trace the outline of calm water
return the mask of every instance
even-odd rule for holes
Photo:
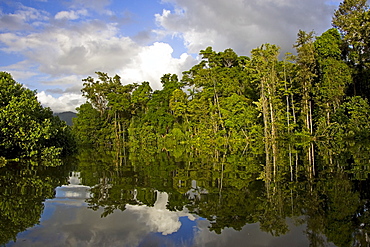
[[[369,184],[370,160],[369,145],[352,143],[337,145],[327,143],[311,144],[300,144],[263,145],[255,148],[246,148],[241,152],[233,150],[202,150],[179,147],[164,151],[145,148],[123,152],[109,150],[87,149],[61,167],[45,169],[11,167],[0,169],[0,215],[1,219],[0,234],[0,243],[9,246],[370,246]]]

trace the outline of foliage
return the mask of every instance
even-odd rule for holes
[[[344,0],[334,14],[332,22],[334,27],[338,29],[342,35],[344,44],[342,48],[344,59],[353,70],[353,84],[351,89],[353,94],[356,96],[369,97],[370,89],[369,83],[370,55],[370,15],[368,1],[364,0]]]
[[[28,161],[23,161],[19,162],[13,162],[8,166],[0,168],[0,217],[1,221],[0,230],[0,245],[5,244],[11,240],[16,241],[16,237],[17,233],[24,231],[28,228],[38,224],[44,209],[43,200],[54,198],[54,191],[55,187],[67,183],[67,179],[69,174],[67,167],[62,166],[56,167],[45,167],[45,165],[41,165],[37,168]]]
[[[0,72],[0,130],[0,151],[1,155],[8,159],[40,157],[48,158],[55,157],[62,153],[66,154],[73,151],[74,144],[73,139],[68,126],[57,117],[53,116],[52,111],[48,108],[44,108],[37,100],[35,92],[25,88],[20,84],[13,80],[10,74],[4,72]]]
[[[342,137],[346,138],[359,139],[366,139],[370,134],[370,107],[367,100],[357,96],[356,97],[352,97],[342,104],[334,117],[338,124],[338,128],[340,132]]]
[[[233,152],[228,149],[216,149],[183,145],[172,146],[172,150],[165,150],[158,148],[151,149],[149,145],[127,150],[99,148],[85,149],[78,155],[79,169],[83,183],[92,187],[91,196],[87,201],[93,211],[103,206],[102,218],[119,211],[126,210],[128,204],[152,207],[156,200],[157,190],[168,194],[167,210],[178,211],[186,210],[208,220],[210,230],[220,235],[227,227],[240,231],[247,224],[258,223],[261,230],[275,236],[288,234],[291,221],[304,228],[308,240],[312,245],[331,242],[338,246],[350,246],[356,241],[365,241],[360,238],[370,231],[365,227],[369,222],[367,210],[369,198],[368,184],[370,149],[368,143],[336,142],[296,143],[279,141],[270,143],[261,141],[258,149],[247,148],[243,151]]]
[[[169,151],[150,145],[123,150],[119,148],[108,148],[92,146],[81,150],[76,157],[78,164],[75,169],[80,173],[81,182],[91,188],[90,198],[85,200],[91,210],[103,209],[100,217],[106,217],[118,211],[124,211],[131,205],[153,207],[157,199],[158,191],[168,194],[168,201],[164,210],[189,212],[209,221],[209,229],[218,234],[234,229],[241,232],[246,224],[258,224],[261,230],[275,236],[281,236],[287,234],[292,221],[302,229],[311,245],[331,242],[337,246],[350,246],[357,242],[366,243],[364,236],[370,233],[369,228],[368,203],[370,196],[368,189],[370,171],[369,167],[370,147],[368,143],[338,142],[308,142],[302,143],[262,141],[241,151],[233,151],[228,148],[216,149],[206,146],[177,145]],[[30,169],[21,169],[13,163],[13,165],[0,169],[0,181],[3,185],[0,190],[0,214],[3,224],[0,236],[3,243],[16,238],[17,233],[37,223],[42,212],[42,200],[53,197],[53,187],[67,183],[68,172],[59,167],[43,171],[29,165]]]
[[[333,27],[316,38],[313,32],[299,31],[295,45],[297,56],[287,54],[281,62],[278,45],[265,44],[252,50],[251,57],[237,55],[231,48],[218,53],[210,47],[200,51],[200,62],[183,73],[181,80],[176,74],[165,74],[161,79],[162,89],[153,91],[148,82],[122,85],[120,76],[109,77],[105,72],[97,72],[97,78],[86,77],[82,91],[88,102],[79,107],[72,131],[80,143],[85,145],[94,144],[92,149],[84,149],[77,155],[83,183],[91,187],[91,197],[86,201],[93,210],[104,207],[103,218],[117,210],[125,210],[128,204],[154,206],[156,191],[166,191],[169,195],[168,210],[181,210],[185,208],[210,221],[210,229],[219,234],[226,228],[242,229],[245,224],[258,222],[262,230],[276,236],[285,234],[288,230],[287,218],[295,219],[296,224],[305,223],[307,237],[312,245],[324,245],[325,237],[339,247],[366,243],[369,230],[369,147],[360,145],[358,139],[367,140],[370,135],[369,36],[369,8],[365,0],[344,0],[333,16]],[[42,156],[53,157],[66,149],[72,140],[70,130],[46,108],[41,107],[32,91],[15,82],[8,73],[0,73],[0,154],[0,168],[9,164],[8,158]],[[14,237],[16,232],[36,223],[42,208],[38,200],[23,222],[17,210],[23,212],[25,208],[11,208],[17,204],[1,203],[6,225],[14,225],[0,240],[6,241]],[[0,180],[6,187],[18,176],[22,180],[14,182],[27,190],[32,186],[39,188],[40,178],[28,177],[23,180],[23,174],[6,174]],[[5,199],[14,200],[7,191],[0,191]],[[47,193],[52,185],[47,184]]]
[[[169,143],[216,146],[231,145],[238,150],[262,138],[269,140],[303,138],[320,139],[360,137],[367,138],[370,132],[366,124],[355,124],[357,120],[365,121],[370,113],[365,101],[370,95],[369,41],[369,9],[365,0],[345,0],[334,14],[333,27],[316,38],[313,32],[298,31],[296,45],[297,56],[285,55],[284,60],[280,61],[279,47],[272,44],[265,44],[251,51],[251,57],[237,55],[231,48],[216,53],[210,46],[200,52],[201,61],[184,73],[181,81],[175,74],[166,74],[161,78],[162,88],[153,92],[148,83],[121,85],[119,76],[110,77],[105,73],[97,71],[98,81],[88,76],[82,90],[90,105],[81,105],[75,125],[74,131],[82,143],[128,143],[134,146],[150,143],[156,144]],[[356,98],[356,109],[350,109],[348,103],[354,95],[362,98]],[[359,133],[359,128],[365,128]]]

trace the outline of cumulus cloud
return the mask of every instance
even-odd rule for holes
[[[0,34],[0,41],[6,46],[1,49],[8,53],[19,53],[25,55],[27,63],[37,67],[38,71],[50,77],[37,82],[46,85],[58,85],[62,88],[74,84],[76,94],[81,90],[81,79],[100,71],[106,72],[111,75],[119,74],[124,84],[136,82],[149,81],[154,90],[161,88],[160,77],[166,73],[181,74],[181,71],[188,69],[194,64],[194,60],[190,55],[184,54],[178,58],[172,58],[173,49],[169,44],[158,42],[148,46],[141,46],[130,38],[119,35],[119,31],[114,24],[93,20],[69,26],[54,26],[41,32],[35,32],[28,34],[6,32]],[[69,99],[70,94],[63,98],[55,98],[50,95],[42,95],[43,104],[50,107],[55,111],[62,111],[61,106],[68,106],[60,101]],[[75,109],[75,105],[69,106],[65,110]],[[31,67],[24,67],[24,72]]]
[[[58,19],[63,19],[74,20],[78,19],[82,16],[86,16],[88,14],[87,10],[83,9],[82,10],[74,11],[75,10],[67,11],[62,11],[58,12],[55,16],[55,19],[60,20]]]
[[[26,35],[19,33],[4,33],[0,34],[0,39],[6,46],[2,51],[11,52],[18,52],[24,54],[29,60],[34,62],[39,65],[39,70],[44,73],[52,75],[71,74],[84,75],[93,73],[99,70],[107,72],[112,72],[128,63],[133,55],[137,53],[139,47],[128,37],[119,37],[116,29],[113,24],[108,24],[94,20],[73,26],[69,26],[61,27],[55,26],[42,32],[33,33]]]
[[[153,89],[161,89],[160,79],[164,74],[169,73],[179,74],[186,69],[190,68],[191,65],[194,64],[194,59],[189,55],[185,53],[180,56],[180,58],[173,58],[172,54],[174,49],[167,43],[156,42],[153,45],[141,48],[139,53],[135,56],[131,63],[130,63],[119,72],[125,82],[137,82],[150,81]]]
[[[69,26],[55,26],[42,32],[33,33],[26,35],[19,33],[4,33],[0,34],[0,40],[6,45],[2,50],[8,52],[15,52],[24,54],[29,60],[39,65],[39,70],[44,73],[54,76],[71,74],[76,75],[90,75],[97,71],[103,71],[111,74],[120,73],[124,77],[126,82],[138,82],[146,80],[158,85],[159,79],[164,73],[181,73],[181,69],[191,64],[191,57],[185,54],[178,59],[172,57],[173,49],[169,44],[157,42],[149,46],[141,46],[128,37],[120,36],[119,31],[113,23],[106,23],[99,21],[93,20]]]
[[[83,98],[81,94],[70,93],[66,93],[59,97],[53,97],[53,96],[42,91],[43,92],[37,93],[37,97],[40,102],[43,106],[49,107],[55,112],[60,112],[69,111],[76,112],[76,107],[80,106],[81,104],[85,103],[86,100]]]
[[[336,5],[331,0],[331,3],[320,0],[305,1],[303,0],[286,0],[274,1],[270,0],[258,1],[235,0],[229,1],[218,0],[210,1],[184,0],[163,0],[163,2],[170,3],[176,6],[175,11],[163,10],[162,14],[156,14],[156,20],[159,26],[170,35],[177,34],[181,34],[188,49],[193,53],[197,53],[208,46],[212,46],[216,50],[223,50],[228,48],[232,48],[238,52],[245,54],[264,43],[273,43],[281,46],[284,51],[289,50],[295,41],[297,32],[300,29],[308,31],[314,30],[319,33],[330,27],[331,19],[332,14]]]
[[[164,73],[174,73],[179,75],[197,62],[190,54],[195,54],[211,45],[217,52],[232,47],[239,55],[247,55],[254,48],[264,43],[273,43],[282,47],[282,52],[290,51],[299,29],[308,31],[315,30],[318,34],[330,27],[331,15],[341,0],[324,1],[320,0],[305,1],[301,0],[268,0],[258,1],[236,0],[225,1],[221,0],[206,1],[190,0],[161,0],[168,8],[150,18],[158,25],[153,29],[144,26],[131,36],[123,35],[125,26],[135,16],[125,12],[118,13],[112,8],[110,0],[69,0],[65,2],[66,9],[60,9],[53,15],[44,11],[21,5],[12,13],[4,13],[0,11],[0,50],[5,54],[17,54],[25,59],[15,67],[6,69],[12,73],[16,73],[16,77],[26,80],[30,87],[44,91],[45,104],[53,102],[47,95],[57,100],[56,92],[66,94],[65,100],[69,99],[71,93],[78,94],[81,87],[81,79],[100,71],[106,72],[110,75],[119,74],[124,84],[135,82],[149,81],[153,89],[161,89],[160,78]],[[174,57],[174,49],[180,38],[187,49],[178,59]],[[57,84],[59,89],[55,89]]]

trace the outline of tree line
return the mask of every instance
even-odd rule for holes
[[[122,85],[119,75],[112,77],[102,72],[97,72],[97,79],[90,77],[84,79],[83,94],[88,102],[79,107],[77,117],[74,122],[74,132],[81,143],[121,143],[127,141],[134,143],[146,143],[162,141],[162,139],[196,143],[200,140],[223,144],[244,143],[263,138],[271,140],[283,139],[299,136],[307,136],[315,139],[336,137],[343,138],[364,138],[369,136],[370,126],[368,99],[370,95],[369,78],[370,39],[369,32],[369,8],[365,0],[352,0],[342,2],[334,14],[332,22],[333,27],[316,38],[313,32],[299,31],[295,45],[296,55],[286,54],[280,59],[279,47],[271,44],[264,44],[251,51],[251,56],[239,56],[231,48],[219,53],[209,47],[200,51],[201,61],[189,70],[184,72],[181,81],[176,74],[164,74],[161,79],[162,89],[153,91],[148,82]]]
[[[168,144],[185,143],[196,145],[230,145],[244,147],[249,143],[260,140],[290,139],[296,137],[307,137],[312,139],[329,138],[367,138],[370,133],[369,119],[370,107],[368,101],[370,95],[369,78],[370,43],[369,28],[369,7],[365,0],[349,0],[341,3],[332,20],[333,27],[316,38],[313,32],[299,31],[295,45],[296,54],[281,55],[278,46],[270,44],[264,44],[252,50],[250,56],[240,56],[230,49],[218,53],[210,47],[200,51],[201,61],[183,74],[181,80],[176,74],[166,74],[161,77],[162,89],[153,91],[149,82],[135,83],[123,85],[118,75],[111,77],[102,72],[97,72],[97,79],[90,77],[84,79],[83,94],[88,102],[79,107],[72,131],[79,143],[114,144],[120,145],[129,141],[131,145],[163,142]],[[42,155],[52,157],[72,151],[74,146],[72,136],[68,127],[38,102],[34,91],[29,90],[13,80],[10,74],[1,71],[0,78],[1,96],[0,105],[0,148],[1,156],[10,159]]]

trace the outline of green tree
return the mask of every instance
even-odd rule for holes
[[[352,81],[351,72],[348,66],[341,58],[341,48],[343,43],[339,33],[336,29],[330,29],[325,32],[319,37],[317,37],[314,43],[318,68],[318,77],[314,89],[314,98],[316,107],[318,108],[316,113],[317,117],[317,131],[322,134],[325,134],[325,130],[329,127],[331,121],[331,117],[336,111],[342,103],[344,99],[347,87]]]
[[[133,113],[135,116],[142,117],[144,113],[145,114],[146,114],[148,110],[148,106],[147,105],[151,98],[152,90],[150,86],[149,82],[143,82],[133,91],[132,95],[132,99],[131,99],[133,107]]]
[[[0,72],[0,97],[1,101],[0,108],[0,153],[6,158],[21,158],[41,156],[46,157],[51,157],[72,151],[74,144],[73,140],[69,131],[68,126],[57,117],[53,116],[52,111],[48,108],[44,108],[37,100],[35,92],[25,88],[20,84],[13,80],[10,74],[4,72]]]
[[[367,99],[364,99],[358,96],[350,97],[347,101],[343,103],[337,111],[333,118],[337,125],[333,127],[335,131],[339,131],[339,136],[341,137],[357,139],[367,139],[370,135],[370,107]]]
[[[345,44],[343,48],[345,59],[354,70],[354,82],[352,90],[352,94],[356,95],[360,95],[365,97],[369,97],[370,88],[369,84],[370,56],[370,16],[369,7],[366,0],[344,0],[334,14],[332,22],[333,26],[338,29],[343,37]]]
[[[110,129],[107,123],[101,118],[98,110],[94,109],[92,105],[88,102],[84,104],[77,108],[77,117],[73,119],[73,124],[72,129],[75,136],[77,140],[80,144],[90,144],[99,143],[106,139],[110,139]]]
[[[253,105],[252,102],[256,99],[255,88],[252,83],[248,73],[250,58],[243,56],[239,56],[231,49],[227,49],[222,52],[215,52],[210,46],[205,49],[200,51],[202,58],[201,62],[185,72],[182,81],[191,89],[187,106],[188,117],[191,128],[191,136],[202,139],[207,139],[211,136],[215,136],[214,140],[220,140],[217,142],[224,142],[232,136],[239,135],[243,137],[250,134],[244,124],[249,121],[254,121],[256,116],[250,111],[246,114],[241,110],[230,114],[231,105],[236,105],[235,99],[240,99],[243,109],[251,109]],[[244,123],[231,123],[238,119],[239,122],[242,121],[243,116],[237,116],[240,114],[249,115]],[[230,115],[235,116],[234,119],[226,124]],[[236,131],[234,127],[237,125],[244,126]]]
[[[155,132],[160,135],[164,135],[168,134],[174,123],[175,119],[174,115],[170,108],[170,103],[171,97],[174,91],[183,87],[183,83],[178,80],[178,76],[174,74],[166,74],[161,77],[161,81],[163,89],[154,91],[151,99],[148,103],[148,112],[144,118],[144,122],[148,122],[152,126],[155,128]]]
[[[264,126],[264,137],[268,139],[273,139],[277,138],[279,130],[279,125],[278,121],[280,113],[281,105],[281,101],[278,97],[277,93],[278,87],[278,74],[277,67],[278,61],[279,47],[274,45],[266,44],[258,48],[252,50],[252,65],[255,72],[255,81],[258,85],[260,98],[258,103],[260,107],[262,114]]]
[[[85,119],[75,121],[77,126],[73,129],[77,132],[84,131],[81,133],[76,133],[76,135],[82,137],[83,141],[88,141],[89,142],[87,138],[83,137],[84,135],[88,136],[92,134],[85,132],[92,128],[94,129],[93,135],[100,138],[95,138],[90,141],[97,142],[102,142],[109,143],[114,142],[118,145],[121,145],[125,140],[125,135],[131,120],[133,110],[133,105],[131,101],[131,95],[138,85],[134,84],[122,85],[119,76],[109,77],[107,73],[99,72],[95,72],[98,76],[97,80],[91,77],[84,79],[84,86],[81,91],[88,101],[88,104],[83,107],[85,108],[79,108],[79,113],[78,115]],[[98,123],[89,123],[89,118],[91,122],[93,116],[98,119],[94,120]],[[99,114],[99,116],[95,115],[96,110]]]
[[[344,40],[346,43],[349,54],[348,58],[350,62],[354,64],[358,64],[362,66],[369,66],[370,58],[370,38],[369,34],[370,30],[370,18],[369,7],[366,0],[344,0],[339,6],[338,10],[335,11],[332,22],[333,26],[339,30],[343,36]]]
[[[314,81],[317,75],[316,70],[315,52],[313,40],[314,35],[313,31],[308,33],[299,29],[297,41],[294,46],[297,51],[296,63],[297,61],[298,70],[296,79],[299,84],[299,88],[301,92],[301,117],[303,124],[302,128],[310,134],[313,135],[312,99],[312,90]]]

